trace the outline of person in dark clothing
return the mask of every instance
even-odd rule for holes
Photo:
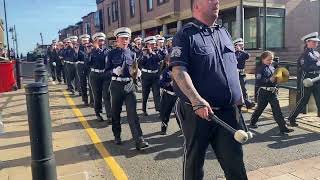
[[[297,80],[300,81],[301,93],[301,97],[298,102],[296,106],[290,114],[288,118],[289,121],[291,126],[299,126],[296,122],[296,117],[300,114],[304,107],[308,104],[311,94],[313,94],[315,99],[316,104],[318,111],[318,116],[320,116],[320,81],[318,81],[312,84],[312,86],[306,87],[304,82],[303,81],[308,78],[312,79],[320,76],[320,53],[314,49],[318,48],[317,47],[320,41],[319,37],[318,32],[314,32],[304,36],[302,39],[305,43],[306,44],[306,48],[300,62],[301,64],[302,73],[301,78]]]
[[[50,70],[52,79],[52,83],[55,84],[55,82],[57,79],[60,85],[61,83],[61,77],[57,76],[57,66],[59,62],[59,54],[56,42],[53,42],[53,43],[49,49],[48,48],[47,54],[49,65]]]
[[[66,67],[66,74],[68,90],[73,94],[75,94],[75,82],[76,70],[77,54],[76,50],[74,48],[73,44],[72,44],[70,39],[67,38],[65,41],[67,45],[64,50],[62,55],[63,55],[64,62]]]
[[[115,137],[115,143],[119,145],[122,143],[121,136],[121,129],[120,116],[122,109],[123,102],[126,105],[127,117],[133,139],[134,139],[136,145],[136,149],[139,150],[144,149],[150,145],[144,140],[142,131],[140,125],[139,119],[136,108],[137,102],[135,92],[136,89],[133,80],[140,76],[141,74],[140,70],[136,67],[138,69],[133,69],[133,64],[136,63],[136,54],[127,47],[130,41],[131,34],[131,30],[126,27],[115,29],[114,34],[115,38],[116,36],[117,47],[109,52],[106,61],[106,71],[112,70],[112,81],[110,87],[111,94],[112,98],[112,130]]]
[[[100,32],[93,35],[92,38],[94,41],[94,48],[91,50],[89,58],[88,65],[90,66],[91,70],[89,77],[89,82],[92,89],[93,96],[94,100],[94,108],[96,116],[98,121],[104,121],[100,113],[102,112],[102,100],[103,98],[104,105],[106,112],[107,118],[106,120],[110,122],[111,116],[111,110],[110,95],[109,88],[111,80],[111,72],[109,71],[105,71],[105,61],[107,54],[109,50],[104,46],[105,44],[106,35],[105,34]]]
[[[144,54],[142,58],[139,63],[142,73],[141,79],[142,87],[142,101],[143,99],[142,106],[143,114],[144,116],[148,116],[147,109],[147,103],[150,92],[151,87],[152,89],[155,106],[156,111],[160,111],[160,93],[159,78],[160,76],[159,71],[160,67],[160,63],[163,58],[160,53],[156,52],[155,53],[155,48],[156,40],[155,36],[150,36],[144,39],[147,46],[148,47],[144,49]]]
[[[160,108],[160,119],[162,123],[161,124],[161,134],[164,135],[166,134],[169,121],[172,110],[176,102],[177,98],[172,86],[173,82],[172,77],[172,73],[170,69],[169,68],[169,56],[167,56],[164,62],[166,65],[160,77],[160,87],[162,88],[162,92]],[[177,122],[180,128],[180,123],[178,119],[176,117]]]
[[[244,42],[242,38],[239,38],[233,41],[233,44],[234,42],[236,52],[235,52],[237,59],[238,64],[237,65],[238,70],[239,74],[239,78],[242,92],[245,103],[247,109],[250,109],[254,107],[255,105],[255,103],[250,100],[248,95],[247,92],[246,85],[246,81],[245,64],[247,60],[248,60],[250,56],[248,52],[244,51]]]
[[[258,88],[257,96],[258,100],[258,102],[257,107],[252,115],[250,122],[250,127],[253,128],[258,128],[257,123],[260,116],[265,109],[268,104],[269,103],[270,103],[275,121],[276,121],[282,134],[291,132],[294,130],[286,128],[286,124],[282,113],[281,110],[278,98],[277,80],[273,75],[275,69],[272,65],[273,57],[274,59],[274,55],[273,53],[269,51],[264,51],[261,56],[262,64],[257,70],[256,75],[256,84]]]
[[[65,70],[63,56],[64,50],[64,46],[63,42],[58,42],[58,62],[56,68],[57,77],[61,79],[63,78],[63,81],[66,85],[66,81]]]
[[[87,107],[89,104],[88,99],[88,95],[87,91],[88,91],[87,87],[88,83],[88,75],[90,71],[88,70],[90,70],[87,64],[89,56],[87,49],[87,45],[89,44],[90,36],[91,35],[86,34],[79,36],[81,43],[79,47],[78,57],[77,66],[77,73],[80,85],[82,100]]]
[[[235,129],[240,129],[238,105],[242,104],[243,100],[239,80],[239,75],[237,71],[237,62],[234,47],[229,33],[222,27],[214,23],[218,20],[219,6],[219,0],[194,0],[192,4],[192,12],[193,18],[192,22],[185,24],[179,32],[173,37],[173,48],[171,53],[170,64],[174,81],[173,86],[178,98],[176,108],[176,115],[180,121],[184,138],[183,173],[183,180],[200,180],[204,178],[203,167],[208,146],[210,144],[225,174],[226,180],[248,180],[243,160],[243,153],[241,144],[234,139],[233,135],[224,128],[211,121],[210,116],[213,114]]]

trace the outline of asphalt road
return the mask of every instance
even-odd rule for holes
[[[145,139],[149,142],[150,147],[143,151],[137,151],[134,144],[126,118],[125,108],[123,105],[122,120],[122,135],[123,145],[115,145],[113,142],[113,135],[110,124],[107,128],[107,122],[99,122],[95,120],[94,112],[92,108],[84,107],[79,96],[72,96],[72,99],[101,139],[105,147],[124,170],[129,179],[136,180],[182,179],[182,170],[183,138],[173,115],[170,121],[167,135],[163,136],[159,134],[160,128],[160,123],[159,116],[154,109],[153,99],[149,99],[148,107],[149,117],[141,117],[141,93],[137,93],[138,103],[138,112]],[[259,128],[254,131],[254,139],[250,140],[243,146],[244,150],[244,157],[246,168],[249,171],[264,167],[276,165],[296,160],[320,155],[319,149],[320,145],[320,138],[319,134],[309,132],[301,129],[295,128],[295,132],[287,136],[279,136],[277,126],[272,117],[268,114],[263,114],[259,122]],[[209,148],[207,154],[204,170],[205,174],[205,179],[211,180],[223,177],[223,173],[215,157],[213,150]],[[88,146],[87,150],[93,160],[101,158],[97,150],[92,146]],[[110,170],[102,163],[99,165],[104,173],[106,179],[114,179]],[[252,114],[244,113],[244,117],[247,121]],[[56,108],[71,108],[67,105],[62,103],[61,107]],[[78,123],[74,125],[81,128]],[[60,88],[66,88],[63,84]]]
[[[107,128],[107,122],[99,122],[95,120],[94,112],[92,108],[83,106],[79,96],[72,96],[72,99],[98,135],[102,141],[104,146],[110,153],[124,170],[129,179],[137,180],[182,179],[182,170],[183,138],[173,115],[170,121],[167,135],[163,136],[159,133],[161,123],[159,119],[159,115],[155,112],[152,98],[149,99],[148,108],[149,116],[145,117],[141,116],[141,93],[137,93],[138,106],[137,106],[141,124],[145,139],[149,142],[150,147],[143,151],[137,151],[134,144],[126,118],[125,108],[123,105],[122,120],[122,139],[124,143],[120,146],[113,144],[113,135],[110,124]],[[244,151],[244,158],[247,171],[255,170],[262,167],[266,167],[315,156],[319,156],[320,140],[319,134],[296,128],[294,132],[287,136],[279,136],[277,126],[270,113],[264,113],[259,120],[259,128],[251,131],[254,132],[254,138],[243,145]],[[209,147],[204,168],[205,175],[205,179],[216,179],[223,177],[223,173],[215,157],[213,150]],[[100,155],[93,145],[90,145],[85,147],[79,148],[79,153],[88,153],[92,159],[101,159]],[[103,162],[97,165],[106,179],[114,179],[110,170]],[[22,67],[23,74],[29,75],[34,65],[28,64]],[[78,140],[88,141],[87,144],[93,144],[85,134]],[[54,108],[71,108],[66,102],[62,102],[60,106]],[[71,128],[82,128],[81,123],[67,125]],[[251,113],[244,113],[244,119],[249,120]],[[251,80],[247,86],[250,90],[254,89]],[[60,85],[59,89],[65,89],[66,85]],[[64,97],[62,91],[60,96]]]

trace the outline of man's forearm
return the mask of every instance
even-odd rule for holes
[[[173,79],[174,79],[180,89],[189,100],[191,101],[192,105],[197,105],[201,102],[198,100],[202,98],[201,97],[198,93],[194,86],[192,81],[185,67],[181,66],[174,66],[172,70]]]

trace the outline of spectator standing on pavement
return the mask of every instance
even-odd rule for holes
[[[320,40],[319,37],[318,32],[314,32],[304,36],[301,40],[305,42],[306,46],[306,50],[305,50],[300,62],[301,64],[302,72],[301,79],[298,79],[298,81],[301,81],[301,97],[296,106],[289,116],[288,119],[290,123],[291,126],[299,126],[296,122],[296,118],[307,104],[309,101],[311,94],[313,93],[318,111],[318,116],[320,116],[320,81],[314,83],[313,86],[309,87],[305,87],[303,84],[303,80],[307,78],[311,78],[312,79],[317,77],[320,76],[320,53],[314,49],[318,48],[317,47]]]
[[[274,58],[274,54],[270,51],[266,51],[261,54],[262,65],[257,68],[256,77],[256,84],[258,88],[257,95],[257,107],[251,117],[250,122],[250,128],[258,128],[257,123],[260,116],[265,109],[269,102],[270,103],[272,110],[274,118],[279,127],[281,134],[292,132],[294,130],[286,128],[286,123],[282,114],[279,102],[278,95],[277,83],[277,79],[273,76],[275,69],[272,64]]]
[[[185,138],[184,147],[183,180],[199,180],[204,178],[203,167],[207,148],[210,143],[220,164],[225,174],[227,180],[248,180],[243,160],[243,153],[241,144],[236,141],[231,133],[224,128],[209,120],[209,115],[214,113],[218,117],[231,126],[236,129],[240,129],[238,105],[243,103],[241,89],[239,81],[239,75],[237,71],[237,63],[234,46],[229,33],[223,28],[215,23],[218,18],[219,8],[219,0],[194,0],[192,6],[193,21],[185,25],[173,38],[173,48],[171,54],[171,59],[170,66],[172,70],[175,91],[178,97],[176,108],[176,114],[181,123],[183,134]]]

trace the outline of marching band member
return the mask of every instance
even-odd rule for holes
[[[119,145],[122,143],[121,136],[121,130],[120,115],[122,108],[123,103],[125,103],[127,113],[128,121],[133,138],[135,141],[137,150],[140,150],[149,146],[147,142],[144,140],[142,131],[140,125],[139,118],[137,114],[137,108],[136,110],[137,102],[135,92],[135,86],[132,79],[135,79],[142,74],[136,65],[136,69],[132,68],[136,62],[136,57],[135,53],[131,51],[128,47],[129,41],[130,43],[131,32],[130,28],[122,27],[114,31],[114,35],[116,38],[117,47],[109,52],[106,61],[106,71],[112,70],[112,81],[110,86],[112,106],[112,130],[115,137],[115,143]]]
[[[90,66],[91,70],[89,77],[89,80],[90,86],[92,90],[94,101],[94,109],[96,117],[98,121],[104,121],[100,113],[102,113],[102,99],[103,99],[105,110],[106,110],[107,120],[110,121],[111,115],[111,109],[110,96],[109,87],[111,79],[111,75],[110,71],[105,71],[105,59],[107,55],[108,51],[109,50],[103,46],[105,46],[105,42],[106,36],[105,34],[100,32],[101,33],[95,33],[92,37],[92,38],[94,42],[94,48],[91,50],[89,58],[88,65]]]
[[[66,74],[68,90],[73,94],[75,94],[75,89],[74,84],[76,73],[76,67],[75,67],[77,59],[77,53],[71,40],[70,41],[70,37],[65,40],[66,44],[65,49],[63,52],[63,58],[65,63],[66,69]]]
[[[318,32],[314,32],[304,36],[301,40],[303,40],[304,41],[306,45],[306,49],[301,60],[302,70],[302,74],[301,79],[298,80],[302,82],[303,82],[304,79],[309,78],[313,79],[314,78],[319,76],[320,74],[320,53],[315,50],[317,47],[320,40],[319,37]],[[302,95],[300,100],[298,101],[297,105],[291,113],[288,118],[289,121],[291,126],[299,126],[296,122],[296,118],[309,101],[311,94],[313,93],[318,111],[318,116],[320,116],[320,83],[319,81],[314,83],[312,87],[305,87],[301,82],[301,91]]]
[[[286,127],[286,123],[282,114],[278,98],[277,79],[273,76],[275,69],[272,65],[273,60],[274,56],[273,52],[264,51],[261,56],[262,65],[257,69],[256,76],[256,83],[258,88],[257,97],[257,108],[252,115],[250,120],[250,124],[251,128],[258,128],[257,123],[260,116],[265,109],[269,102],[270,103],[272,110],[274,118],[279,127],[281,134],[293,132],[293,130]]]
[[[57,64],[59,60],[59,57],[57,43],[54,39],[52,42],[52,44],[48,50],[47,54],[50,70],[51,71],[52,83],[55,84],[55,82],[57,79],[60,85],[61,83],[61,77],[57,77]]]

